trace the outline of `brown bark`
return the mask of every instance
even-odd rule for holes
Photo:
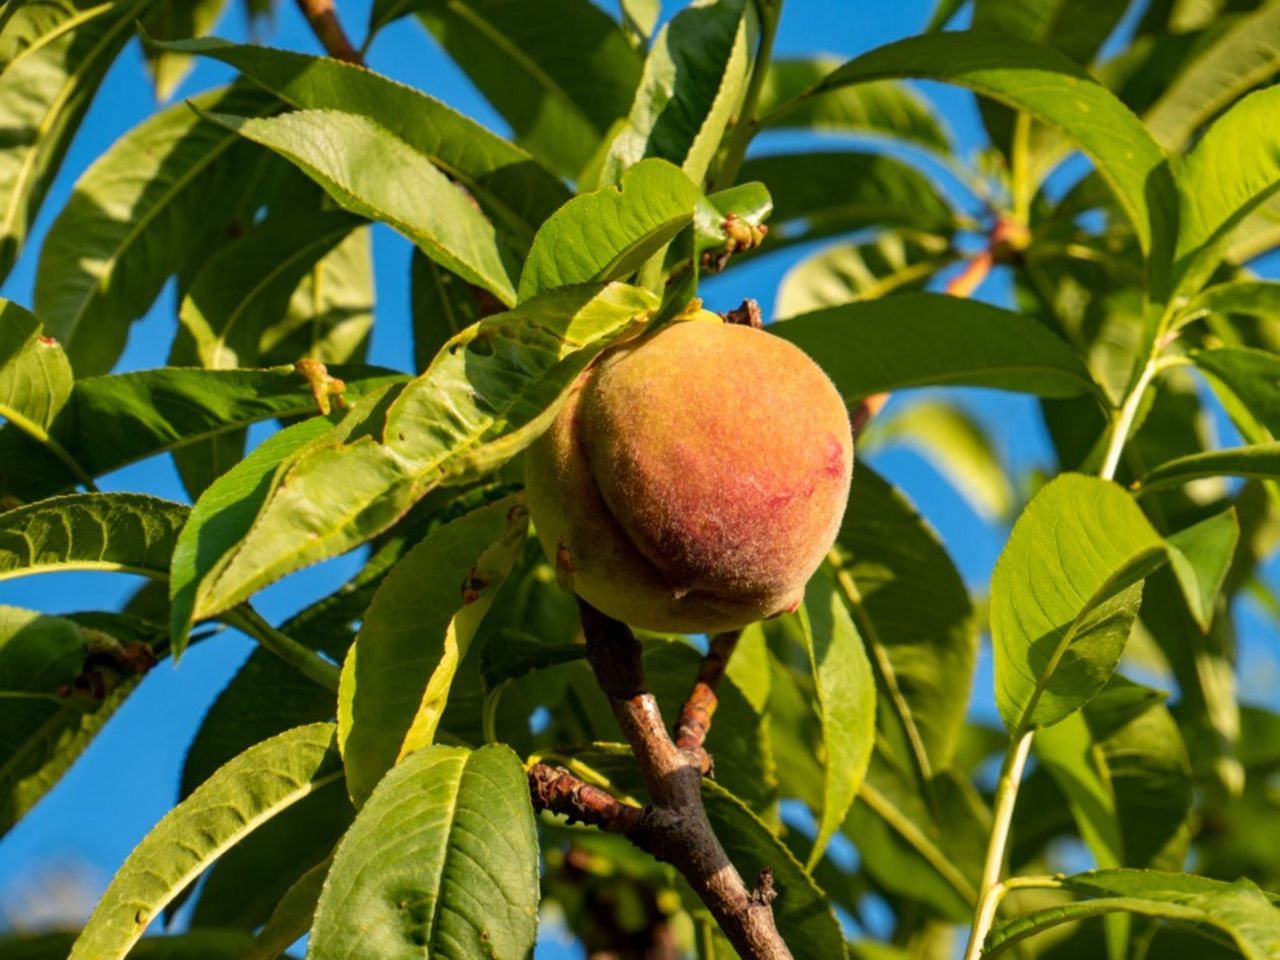
[[[338,17],[334,0],[297,0],[297,4],[307,21],[311,29],[330,57],[354,64],[362,64],[363,59],[360,53],[350,41]]]
[[[534,805],[622,834],[657,859],[675,866],[698,894],[739,954],[747,960],[790,960],[792,955],[776,929],[771,905],[774,895],[771,871],[763,870],[754,888],[749,889],[721,846],[705,813],[701,795],[703,768],[710,765],[702,746],[714,708],[715,690],[737,635],[723,635],[715,641],[682,714],[684,749],[671,739],[653,695],[646,689],[640,644],[626,626],[579,601],[588,659],[635,756],[652,802],[641,810],[622,803],[563,772],[537,765],[529,772]]]

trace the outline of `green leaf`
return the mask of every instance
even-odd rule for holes
[[[1215,269],[1234,228],[1280,188],[1280,135],[1270,121],[1280,109],[1280,88],[1272,88],[1251,94],[1236,103],[1213,123],[1177,168],[1176,180],[1180,207],[1174,265],[1175,290],[1184,293],[1194,292]]]
[[[169,277],[179,269],[202,260],[224,239],[233,223],[251,221],[255,178],[245,169],[258,162],[257,151],[241,142],[234,134],[197,116],[186,104],[178,104],[153,116],[118,140],[81,176],[70,199],[51,227],[43,245],[35,285],[35,310],[50,334],[61,339],[79,376],[104,373],[112,368],[125,345],[131,323],[145,314]],[[273,97],[243,86],[204,93],[190,102],[197,109],[261,115],[279,106]]]
[[[42,326],[33,315],[13,302],[0,299],[0,415],[37,440],[45,440],[56,416],[69,399],[72,388],[72,373],[64,352],[56,341],[42,334]]]
[[[256,648],[211,705],[185,755],[178,796],[186,797],[227,761],[260,740],[299,725],[330,719],[334,714],[336,697],[269,652]],[[358,574],[337,591],[311,605],[282,625],[281,632],[341,663],[355,637],[356,627],[385,575],[422,534],[415,524],[409,531],[393,534],[371,555]]]
[[[845,819],[865,775],[875,738],[876,698],[875,683],[861,637],[840,594],[834,574],[824,566],[813,576],[806,589],[805,600],[797,615],[801,638],[808,655],[816,693],[815,707],[823,734],[819,749],[823,767],[823,800],[820,810],[817,835],[806,866],[809,870],[821,859],[830,840]]]
[[[314,921],[314,913],[333,859],[328,858],[304,873],[283,896],[249,949],[239,956],[238,960],[276,960],[295,942],[310,930]]]
[[[381,781],[338,848],[317,909],[307,957],[319,960],[357,955],[373,960],[421,956],[449,956],[461,958],[524,957],[534,946],[539,896],[537,838],[525,771],[514,753],[502,744],[475,750],[434,745],[410,755]]]
[[[442,482],[457,483],[489,472],[524,448],[556,416],[562,396],[588,362],[618,338],[636,330],[657,305],[654,296],[636,288],[613,284],[561,289],[484,320],[456,337],[423,375],[409,383],[379,418],[377,438],[365,431],[348,443],[342,430],[304,450],[287,463],[256,516],[236,537],[210,545],[208,565],[202,562],[190,603],[199,619],[235,605],[283,575],[355,547],[385,529],[426,492]]]
[[[642,45],[653,33],[661,14],[661,0],[620,0],[624,30]]]
[[[750,72],[750,59],[757,27],[754,6],[744,0],[714,0],[682,9],[662,29],[653,42],[626,125],[612,142],[601,183],[615,183],[627,167],[646,157],[658,157],[679,165],[695,184],[702,185],[730,119],[739,106]]]
[[[1192,299],[1176,316],[1171,326],[1176,329],[1206,316],[1240,314],[1263,318],[1280,315],[1280,282],[1261,280],[1241,280],[1211,286]]]
[[[312,441],[328,432],[331,425],[321,418],[313,418],[283,430],[267,439],[246,458],[210,485],[195,505],[173,548],[169,574],[171,611],[170,630],[175,662],[181,658],[194,619],[198,587],[227,551],[247,534],[259,509],[268,496],[273,476],[282,462]]]
[[[938,33],[907,39],[878,48],[845,64],[811,91],[811,96],[868,81],[907,77],[955,83],[1021,111],[1067,134],[1092,160],[1116,194],[1152,264],[1154,289],[1163,289],[1168,252],[1159,248],[1172,236],[1176,201],[1164,154],[1130,110],[1108,90],[1090,78],[1084,69],[1055,51],[1027,41],[1011,42],[1005,37],[966,33]]]
[[[1226,242],[1225,253],[1226,261],[1233,264],[1243,264],[1280,245],[1280,196],[1273,195],[1248,214],[1231,232]]]
[[[492,224],[468,201],[464,193],[433,165],[430,158],[373,121],[361,115],[330,110],[301,110],[266,119],[241,117],[209,112],[201,115],[279,153],[322,186],[343,208],[365,217],[386,222],[413,241],[429,257],[464,278],[490,291],[506,305],[515,302],[515,292],[501,258]]]
[[[481,306],[469,285],[458,276],[445,270],[415,249],[410,268],[411,306],[414,343],[414,370],[424,371],[447,342],[481,318]]]
[[[520,250],[526,249],[540,223],[571,196],[567,188],[529,154],[430,96],[366,69],[325,57],[316,57],[254,45],[237,45],[214,39],[168,44],[168,49],[203,55],[225,62],[295,107],[307,109],[329,109],[364,115],[428,158],[451,178],[465,186],[495,222],[495,227],[516,237]]]
[[[1191,355],[1197,367],[1211,375],[1210,380],[1228,412],[1247,439],[1270,440],[1280,435],[1280,357],[1270,351],[1248,348],[1224,348],[1193,351]]]
[[[271,328],[280,323],[296,290],[313,269],[363,221],[343,211],[328,211],[271,219],[215,253],[197,273],[180,305],[179,321],[192,336],[200,365],[213,370],[258,365],[264,353],[263,341],[280,335]]]
[[[1082,836],[1101,868],[1125,866],[1177,868],[1186,856],[1189,834],[1184,825],[1191,803],[1191,770],[1178,729],[1156,692],[1114,675],[1106,687],[1084,709],[1053,727],[1037,732],[1035,742],[1038,759],[1061,789]],[[1128,918],[1115,917],[1107,919],[1105,935],[1110,956],[1125,957],[1131,929]]]
[[[139,678],[127,678],[101,701],[87,702],[72,698],[62,702],[46,699],[13,699],[0,697],[0,837],[7,833],[61,778],[137,685]]]
[[[904,444],[915,449],[954,485],[957,490],[983,518],[989,521],[1005,520],[1014,508],[1015,493],[1001,456],[992,438],[981,423],[962,408],[942,401],[924,401],[875,419],[863,440],[863,450],[896,444]]]
[[[141,20],[140,25],[145,35],[163,40],[188,38],[207,34],[214,28],[227,7],[227,0],[158,0]],[[191,56],[152,47],[146,50],[148,68],[151,73],[157,100],[164,101],[169,99],[192,69]]]
[[[766,129],[810,129],[892,136],[943,153],[950,149],[950,137],[928,102],[909,88],[895,82],[879,82],[844,88],[813,98],[805,98],[792,108],[783,106],[803,94],[838,68],[841,62],[833,57],[820,56],[806,59],[774,59],[769,64],[758,102],[757,115],[766,119],[777,112],[776,119],[765,122]]]
[[[1280,441],[1211,451],[1178,458],[1159,465],[1144,475],[1136,488],[1139,496],[1160,490],[1189,483],[1200,479],[1223,476],[1234,476],[1258,479],[1280,479]]]
[[[2,121],[6,134],[0,152],[0,277],[7,275],[19,253],[46,194],[100,82],[131,35],[134,21],[148,8],[152,0],[122,0],[103,4],[90,0],[71,0],[59,4],[29,3],[7,5],[0,27],[0,103],[4,103]]]
[[[844,955],[843,934],[826,895],[790,851],[742,802],[713,781],[704,779],[702,789],[703,803],[712,826],[731,860],[750,887],[762,869],[771,868],[778,896],[772,906],[778,931],[788,946],[800,957],[840,957]]]
[[[641,76],[641,58],[615,20],[589,0],[542,0],[536,17],[523,4],[510,0],[395,0],[383,6],[415,14],[515,131],[516,141],[562,176],[576,179],[613,123],[626,114]],[[386,21],[374,9],[373,29]]]
[[[267,922],[280,899],[313,867],[328,860],[334,848],[352,822],[355,812],[341,781],[330,782],[265,823],[218,859],[204,878],[190,922],[196,928],[226,928],[253,931]]]
[[[762,181],[768,188],[775,204],[767,249],[774,250],[797,241],[882,226],[906,227],[925,231],[948,232],[954,227],[955,214],[927,177],[907,163],[889,156],[847,151],[774,155],[749,159],[741,168],[741,179]]]
[[[227,930],[193,930],[185,933],[143,938],[128,954],[130,960],[243,960],[243,955],[250,942],[250,937],[243,932]],[[76,935],[72,933],[49,933],[26,938],[0,940],[0,948],[7,960],[64,960],[72,946]]]
[[[1077,354],[1035,320],[973,300],[930,293],[915,293],[827,308],[769,326],[769,331],[803,348],[825,369],[847,401],[856,401],[870,394],[919,386],[948,385],[984,386],[1052,397],[1064,397],[1098,392],[1090,375]]]
[[[1179,584],[1192,616],[1204,632],[1208,632],[1216,610],[1216,601],[1233,559],[1240,532],[1234,509],[1229,509],[1167,537],[1171,569]]]
[[[775,302],[775,319],[782,319],[854,301],[875,299],[902,290],[918,290],[940,269],[955,260],[957,256],[944,237],[903,230],[882,231],[873,241],[832,246],[813,255],[790,268],[780,284]]]
[[[1147,127],[1158,141],[1171,150],[1182,148],[1204,124],[1243,95],[1280,71],[1280,8],[1263,3],[1259,8],[1237,19],[1208,45],[1198,50],[1144,116]]]
[[[990,832],[990,816],[973,786],[949,770],[941,772],[928,783],[934,799],[932,810],[915,772],[905,768],[902,760],[883,748],[877,748],[859,796],[845,826],[844,834],[855,840],[866,870],[885,890],[927,905],[939,915],[959,924],[971,919],[977,895],[987,837]]]
[[[71,954],[71,960],[123,958],[166,904],[212,862],[272,817],[342,776],[333,724],[314,724],[293,730],[259,744],[237,757],[164,817],[126,860],[79,936]]]
[[[1056,925],[1116,911],[1125,911],[1190,926],[1194,931],[1209,926],[1226,933],[1248,960],[1266,960],[1280,951],[1280,911],[1253,882],[1245,878],[1232,883],[1185,874],[1119,869],[1093,871],[1065,878],[1062,883],[1067,890],[1095,899],[1060,905],[1033,912],[996,926],[987,937],[985,955],[995,956],[1025,938]]]
[[[34,574],[74,570],[100,570],[133,573],[156,579],[165,578],[178,534],[188,516],[187,506],[144,495],[125,493],[91,493],[52,498],[0,514],[0,580]]]
[[[528,516],[520,497],[508,497],[475,511],[432,532],[397,564],[373,597],[356,640],[344,661],[338,703],[339,737],[346,767],[349,792],[358,805],[364,802],[387,771],[408,754],[431,744],[456,672],[480,624],[524,545]]]
[[[521,302],[556,287],[579,283],[605,282],[625,278],[674,238],[677,233],[693,221],[695,209],[703,195],[681,170],[664,160],[654,159],[641,161],[623,172],[619,186],[608,186],[571,200],[545,222],[536,236],[519,281],[519,295]]]
[[[88,640],[75,623],[62,617],[45,616],[35,611],[0,604],[0,694],[24,693],[54,698],[61,687],[71,682],[81,670],[88,652]]]
[[[1074,3],[1070,0],[975,0],[972,29],[976,32],[992,32],[1019,39],[1035,41],[1054,47],[1078,63],[1087,65],[1122,18],[1129,4],[1127,0],[1095,0],[1087,4]]]
[[[1084,705],[1103,687],[1115,669],[1137,613],[1142,579],[1166,560],[1165,545],[1130,495],[1112,482],[1076,474],[1063,474],[1040,490],[1021,515],[997,563],[992,577],[990,619],[995,661],[996,702],[1006,727],[1015,739],[1033,727],[1053,725]]]
[[[79,380],[74,390],[75,440],[67,445],[91,475],[98,476],[158,453],[175,450],[266,419],[317,414],[316,402],[305,379],[289,367],[258,370],[204,370],[169,367]],[[329,371],[347,384],[345,395],[351,403],[390,384],[405,381],[405,376],[379,367],[335,367]]]
[[[858,464],[849,502],[858,506],[845,512],[832,558],[837,570],[839,584],[876,672],[881,731],[916,770],[921,790],[934,773],[950,766],[967,707],[967,699],[977,657],[977,623],[965,585],[936,533],[905,496],[864,464]],[[919,603],[924,594],[931,598],[928,604]]]

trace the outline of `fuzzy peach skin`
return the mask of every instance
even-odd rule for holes
[[[797,607],[807,582],[833,543],[846,506],[853,462],[852,432],[845,404],[830,380],[803,351],[765,331],[702,318],[672,323],[648,337],[612,349],[585,371],[552,427],[526,453],[526,480],[529,509],[543,546],[562,582],[607,615],[642,629],[691,633],[729,630]]]

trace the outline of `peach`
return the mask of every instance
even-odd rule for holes
[[[847,503],[854,446],[845,403],[829,379],[803,351],[764,330],[721,322],[718,318],[675,321],[646,337],[610,349],[583,373],[551,428],[526,453],[526,483],[530,513],[543,546],[563,583],[605,614],[641,629],[706,634],[735,628],[797,608],[806,584],[834,542]]]

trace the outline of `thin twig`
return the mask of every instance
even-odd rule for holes
[[[699,668],[692,691],[683,706],[677,722],[675,742],[677,747],[696,756],[703,775],[712,774],[714,763],[704,746],[718,702],[717,689],[740,636],[740,630],[716,635],[712,640]]]
[[[771,904],[774,896],[772,872],[763,870],[755,888],[749,889],[721,846],[708,819],[701,799],[702,749],[681,749],[671,738],[644,677],[641,646],[628,627],[579,601],[588,659],[623,732],[632,747],[652,802],[639,811],[561,771],[536,765],[529,773],[534,804],[624,834],[638,847],[678,869],[706,905],[732,944],[746,960],[791,960],[792,955],[776,929]],[[708,709],[697,734],[690,726],[690,742],[704,736],[711,717]],[[727,657],[733,643],[717,637],[716,658]],[[699,678],[709,680],[724,667],[704,664]],[[705,684],[714,700],[714,683]],[[691,716],[699,709],[685,705]]]
[[[265,648],[321,687],[336,693],[338,689],[340,672],[337,667],[270,624],[246,602],[219,615],[225,623],[244,632]]]
[[[363,59],[360,53],[351,43],[338,17],[334,0],[297,0],[297,4],[313,32],[329,56],[339,60],[355,64],[363,64]]]

